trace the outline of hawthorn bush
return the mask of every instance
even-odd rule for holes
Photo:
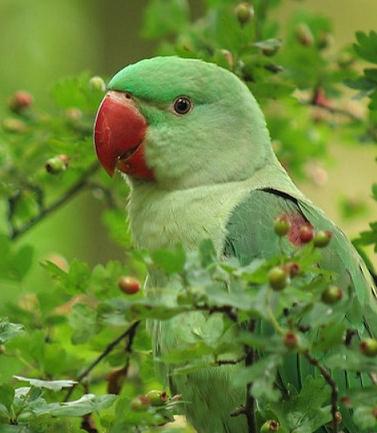
[[[225,364],[240,364],[239,382],[249,391],[244,408],[233,408],[236,417],[257,408],[248,431],[314,433],[323,425],[329,431],[342,431],[342,419],[351,417],[359,430],[369,432],[377,429],[377,341],[351,328],[341,319],[356,301],[350,288],[331,286],[331,274],[315,265],[332,236],[325,232],[311,233],[303,247],[292,250],[285,238],[286,222],[280,219],[269,229],[280,237],[280,254],[270,260],[257,260],[243,267],[235,260],[219,261],[209,240],[202,243],[197,252],[185,252],[180,246],[171,251],[135,251],[127,234],[124,204],[128,186],[118,177],[111,179],[99,168],[92,147],[92,127],[95,113],[106,89],[103,79],[84,74],[57,82],[51,93],[53,107],[47,110],[35,104],[28,92],[18,92],[7,102],[8,114],[2,121],[0,136],[0,180],[2,215],[9,230],[0,234],[0,279],[4,285],[21,284],[35,259],[33,246],[25,243],[22,236],[85,190],[90,190],[107,205],[102,217],[111,238],[125,250],[125,259],[91,267],[77,259],[68,264],[57,259],[41,263],[51,282],[0,306],[0,431],[8,433],[45,432],[175,432],[192,431],[183,423],[168,424],[186,403],[177,395],[169,395],[154,366],[145,320],[172,318],[186,312],[207,312],[207,320],[216,321],[216,333],[199,338],[194,332],[187,336],[187,344],[160,360],[181,375],[204,367],[221,368]],[[281,0],[255,0],[251,3],[228,0],[204,0],[203,15],[193,22],[187,0],[150,0],[145,11],[143,35],[161,42],[157,53],[199,58],[216,63],[240,76],[256,97],[266,115],[277,156],[296,179],[303,178],[307,162],[327,158],[329,143],[336,134],[344,143],[377,143],[377,32],[357,32],[354,44],[336,51],[332,43],[330,20],[303,10],[291,17],[283,28],[272,18],[271,10],[281,7]],[[304,378],[301,391],[280,384],[277,369],[293,355],[310,362],[312,373]],[[149,298],[141,287],[148,268],[166,274],[166,283],[158,300]],[[377,220],[353,241],[374,275],[373,265],[364,248],[372,245],[377,252]],[[365,389],[344,394],[337,388],[337,378],[344,369],[364,380]],[[224,336],[230,327],[248,322],[230,343]],[[345,100],[352,96],[366,110],[351,110]],[[269,336],[261,338],[255,331],[255,326],[269,326]],[[372,185],[372,195],[377,201],[377,184]]]

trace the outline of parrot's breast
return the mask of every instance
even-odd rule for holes
[[[180,243],[188,249],[195,249],[203,239],[211,239],[220,256],[227,233],[225,228],[233,211],[247,196],[251,190],[261,188],[277,188],[281,190],[293,191],[300,196],[299,192],[280,165],[269,165],[262,168],[251,177],[243,181],[223,183],[180,190],[162,190],[152,184],[144,184],[133,187],[128,208],[129,214],[131,231],[134,241],[138,247],[149,249],[157,249],[173,247]]]

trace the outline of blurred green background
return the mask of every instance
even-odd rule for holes
[[[0,77],[0,113],[4,109],[7,99],[15,90],[24,89],[33,93],[35,99],[48,107],[50,86],[59,78],[86,70],[93,74],[109,77],[129,63],[153,55],[156,45],[141,38],[140,31],[145,0],[0,0],[0,26],[1,30],[0,47],[1,60]],[[325,166],[314,163],[307,167],[308,181],[300,182],[300,186],[309,197],[326,211],[350,236],[367,227],[367,223],[377,211],[376,206],[369,196],[371,183],[376,181],[375,149],[369,146],[344,146],[337,142],[335,136],[329,136],[332,159]],[[93,264],[114,258],[122,257],[123,253],[107,238],[99,217],[98,201],[88,194],[81,194],[62,210],[41,224],[22,240],[34,243],[37,248],[37,255],[40,260],[57,253],[70,260],[75,257]],[[286,0],[276,13],[283,28],[287,18],[295,9],[304,8],[330,17],[334,27],[334,46],[342,46],[353,41],[355,31],[360,30],[368,31],[376,28],[377,0]],[[36,278],[40,270],[36,267],[23,285],[38,291],[34,284],[40,284],[40,277]],[[192,1],[194,14],[199,15],[202,7],[201,0]],[[351,210],[356,215],[352,218],[344,218],[345,209]],[[115,177],[114,182],[121,182],[121,177]],[[13,296],[15,292],[7,291],[8,295],[2,296]]]

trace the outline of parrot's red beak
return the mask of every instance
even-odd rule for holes
[[[109,91],[104,98],[97,113],[94,129],[94,140],[98,159],[110,176],[114,174],[115,168],[133,177],[148,180],[153,180],[154,176],[153,172],[147,165],[145,159],[144,139],[147,127],[147,123],[144,117],[137,108],[132,98],[129,94],[115,91]]]

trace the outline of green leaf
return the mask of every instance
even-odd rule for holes
[[[242,369],[237,376],[233,379],[236,386],[241,386],[247,383],[252,383],[251,394],[257,399],[264,398],[268,401],[277,401],[281,394],[275,389],[274,385],[276,378],[278,368],[282,363],[283,360],[281,356],[277,354],[272,354],[260,359],[249,367]]]
[[[101,100],[104,95],[103,91],[95,88],[89,84],[90,78],[90,74],[84,73],[77,77],[65,78],[59,81],[52,89],[52,95],[57,105],[62,108],[66,109],[77,108],[81,110],[93,112],[97,110]]]
[[[312,433],[331,420],[331,415],[329,406],[323,406],[330,399],[330,389],[322,378],[315,378],[308,376],[303,384],[301,391],[298,395],[293,392],[288,400],[283,400],[278,403],[271,403],[267,406],[277,417],[283,429],[290,432],[305,433]]]
[[[7,384],[3,384],[1,385],[0,386],[0,404],[2,404],[7,410],[9,414],[9,412],[14,399],[15,393],[14,389],[11,385]]]
[[[185,252],[182,247],[178,247],[174,250],[159,250],[152,252],[151,256],[155,265],[166,273],[168,274],[181,273],[184,269],[186,258]]]
[[[97,315],[96,311],[92,308],[84,304],[78,303],[73,306],[70,316],[68,320],[70,325],[73,330],[72,339],[72,344],[80,344],[84,343],[94,336],[98,330],[97,319]]]
[[[3,344],[24,332],[24,327],[20,324],[11,323],[7,321],[1,320],[0,321],[0,344]]]
[[[353,45],[356,52],[363,59],[377,64],[377,31],[372,31],[368,34],[360,31],[356,33],[357,43]]]
[[[150,0],[144,12],[144,18],[143,35],[149,38],[156,38],[183,31],[188,24],[189,18],[189,8],[187,0]]]
[[[68,388],[71,387],[77,383],[76,381],[70,380],[59,380],[49,381],[31,378],[27,378],[22,376],[13,376],[18,380],[27,382],[34,387],[48,389],[54,391],[59,391],[64,388]]]
[[[206,267],[212,263],[213,263],[216,258],[216,251],[213,243],[212,240],[208,239],[202,241],[199,246],[199,251],[201,259],[201,263],[202,267]]]
[[[113,404],[117,396],[109,394],[98,396],[91,394],[84,394],[80,399],[73,401],[61,403],[53,403],[49,404],[46,408],[42,408],[40,411],[36,411],[36,416],[40,415],[47,414],[54,416],[83,416],[87,414],[96,412],[109,407]]]
[[[377,183],[374,183],[372,186],[372,193],[374,200],[376,200],[377,202]]]

